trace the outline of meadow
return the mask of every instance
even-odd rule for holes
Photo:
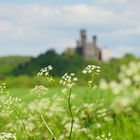
[[[100,67],[93,65],[89,65],[82,71],[85,77],[87,74],[90,78],[84,86],[80,86],[77,84],[80,79],[81,78],[77,78],[75,74],[65,74],[60,81],[57,86],[51,86],[50,88],[46,86],[38,85],[31,89],[27,88],[8,88],[8,83],[1,83],[0,89],[1,93],[0,100],[0,130],[1,134],[0,135],[3,139],[34,140],[103,140],[139,140],[140,138],[140,92],[139,86],[140,74],[140,62],[131,62],[127,65],[123,65],[120,69],[118,76],[119,80],[115,80],[108,82],[104,79],[100,80],[98,85],[94,84],[96,83],[94,78],[96,74],[100,74]],[[53,83],[53,79],[50,74],[52,67],[49,66],[41,70],[38,74],[38,76],[43,76],[45,80]]]

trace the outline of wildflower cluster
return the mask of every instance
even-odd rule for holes
[[[2,132],[1,134],[0,132],[0,139],[2,140],[6,140],[11,139],[16,140],[16,135],[15,134]]]
[[[93,65],[89,65],[81,72],[84,74],[88,74],[93,73],[91,74],[96,74],[100,73],[100,67],[98,66]]]
[[[14,106],[18,105],[21,101],[21,99],[16,97],[17,98],[14,98],[10,96],[6,96],[4,97],[3,95],[3,100],[1,105],[0,106],[1,110],[2,108],[2,112],[5,112],[11,114],[13,111]]]
[[[35,86],[32,90],[31,88],[31,93],[35,93],[38,94],[37,99],[36,101],[42,99],[44,96],[45,98],[46,93],[47,95],[48,89],[49,88],[47,88],[42,85],[38,86],[40,85]]]
[[[140,82],[140,62],[135,62],[131,61],[133,62],[128,62],[130,63],[126,65],[122,65],[120,68],[120,72],[118,73],[118,77],[117,79],[119,80],[115,80],[108,83],[105,79],[101,79],[100,84],[100,88],[103,89],[111,89],[113,94],[117,95],[118,94],[119,94],[124,90],[130,86],[134,85],[138,85]]]
[[[60,80],[60,84],[62,84],[65,88],[66,89],[70,89],[68,95],[67,102],[68,104],[69,114],[71,118],[70,128],[69,133],[69,137],[68,135],[69,139],[70,140],[71,140],[72,133],[74,124],[74,117],[72,111],[71,96],[71,92],[72,94],[71,89],[74,85],[75,85],[78,80],[78,79],[75,75],[74,73],[68,74],[67,72],[65,75],[64,73],[64,77],[63,75],[61,82]]]
[[[6,88],[6,84],[4,83],[3,82],[1,86],[0,84],[0,93],[2,94]]]
[[[10,95],[10,94],[6,89],[6,85],[4,82],[0,87],[1,96],[0,101],[0,110],[3,112],[7,112],[5,113],[11,114],[13,112],[13,108],[12,110],[13,106],[16,106],[18,104],[20,104],[18,103],[22,100],[20,98],[16,97],[15,98]]]
[[[95,74],[99,74],[100,72],[100,67],[98,66],[93,65],[89,65],[81,72],[84,74],[91,74],[92,79],[88,81],[89,87],[92,88],[96,86],[96,84],[94,82],[94,78]]]
[[[104,110],[104,105],[101,100],[100,102],[99,99],[97,102],[93,103],[83,103],[82,106],[72,106],[73,112],[76,112],[77,115],[75,115],[74,120],[73,129],[73,133],[72,133],[75,137],[82,134],[86,135],[87,139],[92,140],[96,140],[96,137],[94,136],[92,131],[93,129],[98,131],[99,129],[103,127],[103,122],[111,123],[112,122],[110,118],[112,117],[108,114],[107,115],[108,110],[107,112],[108,109]],[[61,133],[59,140],[63,140],[67,138],[69,134],[69,130],[71,125],[71,123],[69,118],[70,117],[65,115],[65,116],[62,122],[62,126],[64,126],[64,133]],[[98,117],[98,112],[100,109],[103,113],[103,115],[103,116]],[[104,115],[105,114],[106,112],[106,115]],[[104,111],[102,111],[103,109]]]
[[[123,65],[120,69],[120,73],[118,77],[119,77],[119,81],[120,80],[126,84],[131,85],[129,84],[136,83],[134,84],[140,83],[140,62],[135,62],[131,61],[128,65]]]
[[[60,80],[60,84],[62,84],[66,89],[70,89],[71,88],[75,85],[78,80],[78,79],[75,75],[74,73],[69,74],[68,73],[64,74],[64,76],[62,78],[62,80]]]
[[[108,133],[108,134],[106,137],[103,133],[101,136],[97,136],[96,139],[97,140],[112,140],[111,135],[111,133]]]
[[[38,73],[37,76],[43,76],[49,81],[53,81],[53,79],[50,75],[50,71],[52,71],[53,67],[50,65],[46,67],[41,69]]]
[[[140,82],[140,62],[136,62],[132,61],[128,63],[130,64],[124,65],[123,64],[120,68],[120,73],[119,71],[117,80],[113,80],[115,81],[108,82],[104,79],[101,79],[100,84],[99,84],[101,89],[106,90],[110,90],[112,94],[117,95],[111,105],[111,109],[117,114],[123,113],[127,114],[134,113],[134,114],[136,113],[134,109],[133,110],[133,106],[136,106],[137,102],[137,101],[140,97],[140,93],[138,88],[137,87],[137,86]],[[130,92],[131,90],[131,94],[130,96]]]
[[[61,119],[62,119],[64,111],[65,111],[63,106],[61,105],[62,103],[62,99],[58,96],[54,96],[53,96],[51,101],[51,99],[47,97],[42,99],[43,100],[38,100],[38,102],[31,102],[28,107],[30,109],[32,116],[25,120],[26,124],[26,127],[30,135],[34,136],[32,137],[38,136],[42,138],[40,139],[45,139],[50,140],[50,137],[55,137],[53,133],[52,135],[53,129],[53,124],[57,124],[58,123],[57,121]],[[38,127],[45,129],[45,131],[40,131],[43,129],[38,130]],[[46,130],[47,127],[47,132]]]

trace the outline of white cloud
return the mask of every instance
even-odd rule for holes
[[[126,29],[122,29],[112,33],[113,36],[120,36],[118,37],[123,36],[129,36],[136,35],[140,35],[140,26],[133,28],[129,29],[131,28]]]
[[[108,25],[120,28],[120,26],[129,26],[134,26],[140,22],[140,20],[136,19],[131,21],[130,19],[136,13],[125,11],[120,14],[118,14],[113,11],[109,10],[105,8],[101,8],[95,5],[86,5],[82,4],[67,6],[67,5],[56,7],[58,6],[37,5],[26,5],[7,4],[3,5],[0,5],[0,24],[5,24],[6,25],[0,26],[1,33],[1,37],[2,36],[7,33],[7,37],[11,35],[12,37],[13,35],[13,30],[15,35],[17,34],[17,37],[22,36],[28,37],[31,36],[36,37],[40,32],[43,27],[47,29],[61,27],[81,27],[104,26],[104,25],[108,26]],[[3,26],[9,26],[8,28],[4,28]],[[4,17],[5,21],[3,21],[2,17]],[[34,35],[36,31],[36,35],[34,36]],[[108,3],[106,0],[103,1],[107,2]]]
[[[110,11],[100,9],[94,6],[82,5],[82,4],[67,6],[69,5],[59,6],[60,7],[54,6],[42,5],[28,4],[24,5],[10,4],[1,4],[0,7],[0,39],[2,42],[5,41],[27,41],[39,39],[44,39],[45,42],[46,38],[50,38],[48,34],[49,30],[53,30],[56,28],[68,28],[73,28],[77,27],[78,30],[81,27],[91,27],[95,25],[103,25],[105,20],[109,20],[108,21],[114,17],[113,13]],[[68,41],[66,42],[70,42],[71,39]]]
[[[101,1],[97,0],[93,0],[93,4],[95,4],[101,6],[108,6],[112,5],[110,6],[115,5],[123,5],[127,3],[129,1],[127,0],[103,0]]]
[[[13,42],[25,43],[29,45],[33,42],[40,44],[43,46],[48,45],[53,46],[57,45],[64,49],[68,44],[72,45],[74,44],[72,40],[76,40],[75,35],[68,35],[67,30],[75,29],[80,30],[78,29],[82,27],[86,27],[92,30],[96,28],[101,29],[101,34],[105,35],[110,37],[110,41],[114,36],[120,36],[139,35],[140,31],[140,25],[139,27],[140,20],[139,16],[140,8],[138,8],[138,4],[140,4],[140,2],[136,2],[136,0],[132,1],[133,0],[104,0],[100,1],[98,0],[94,0],[92,5],[81,4],[71,5],[63,5],[59,6],[55,5],[51,5],[23,4],[0,4],[0,44],[6,44],[5,42],[9,41]],[[59,29],[59,34],[58,32]]]
[[[140,54],[137,52],[140,52],[140,48],[136,47],[128,46],[115,46],[112,50],[113,56],[115,57],[119,57],[123,56],[123,55],[128,53],[138,55]]]

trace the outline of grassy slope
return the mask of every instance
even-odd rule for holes
[[[27,56],[9,56],[5,57],[0,57],[0,75],[4,75],[10,72],[14,69],[19,65],[29,61],[31,58]]]

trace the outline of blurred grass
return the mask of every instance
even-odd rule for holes
[[[102,90],[98,88],[95,89],[90,91],[91,90],[87,87],[83,87],[80,86],[76,87],[72,90],[72,95],[77,96],[73,99],[74,101],[74,103],[79,104],[79,103],[87,101],[87,100],[90,101],[94,102],[99,99],[102,99],[106,101],[106,104],[108,104],[113,100],[113,96],[110,90],[108,90],[103,93],[102,94]],[[21,98],[24,102],[32,102],[37,96],[38,95],[34,93],[34,94],[29,91],[32,89],[26,88],[10,88],[9,90],[11,94],[13,97],[17,97]],[[51,89],[50,87],[46,96],[51,98],[52,97],[55,95],[62,96],[63,99],[62,91],[62,87],[51,87]]]
[[[136,116],[126,115],[122,113],[118,115],[112,114],[113,121],[110,123],[105,123],[99,122],[103,125],[102,126],[98,131],[97,129],[97,134],[107,133],[110,132],[113,140],[139,140],[140,138],[140,112],[138,116]],[[91,91],[91,94],[89,94],[89,89],[90,88],[78,86],[80,87],[75,87],[72,92],[75,97],[76,98],[72,99],[72,104],[78,106],[79,106],[86,102],[92,102],[94,103],[99,100],[102,100],[104,104],[104,108],[109,108],[110,106],[114,101],[117,96],[121,96],[120,97],[123,95],[114,95],[113,96],[112,91],[108,90],[104,91],[98,88],[95,89]],[[20,97],[24,102],[29,103],[35,100],[37,96],[38,95],[31,93],[29,88],[12,88],[8,90],[10,91],[10,92],[13,97]],[[48,92],[46,96],[51,98],[55,95],[62,96],[62,98],[63,98],[61,90],[63,88],[59,87],[51,87]],[[126,90],[132,91],[131,90],[135,87],[131,87]],[[129,93],[128,96],[131,96],[132,93],[130,91],[130,95]],[[84,139],[83,139],[81,136],[81,140],[86,140]],[[138,111],[140,110],[136,110],[134,111]],[[136,109],[136,107],[133,108]]]
[[[76,86],[78,87],[74,87],[72,91],[72,95],[74,95],[73,103],[76,105],[78,105],[82,103],[89,102],[96,102],[98,100],[103,100],[104,104],[107,106],[109,106],[115,99],[117,97],[125,95],[127,92],[127,96],[132,96],[132,91],[136,88],[132,86],[127,89],[126,90],[130,91],[128,92],[125,91],[125,92],[118,95],[114,95],[110,89],[106,90],[101,90],[101,89],[97,87],[97,88],[91,90],[87,87],[81,86]],[[29,88],[11,88],[9,89],[8,89],[13,97],[18,97],[22,99],[22,101],[29,103],[30,102],[34,101],[36,99],[37,95],[36,93],[31,93],[31,89]],[[66,92],[63,97],[62,90],[64,88],[57,86],[59,87],[50,87],[46,95],[47,97],[52,98],[54,95],[61,96],[63,99],[66,94]]]

